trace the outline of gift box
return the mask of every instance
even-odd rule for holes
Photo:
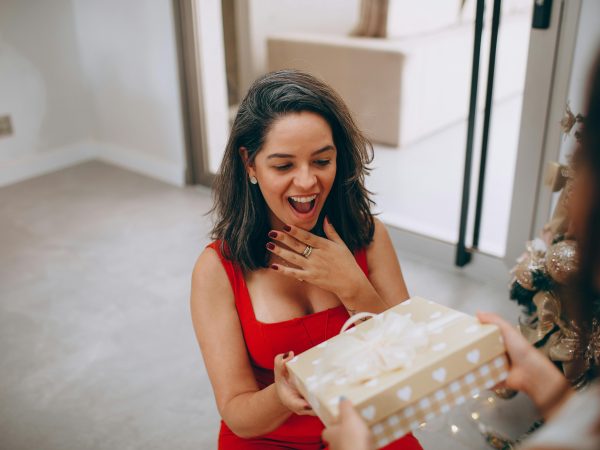
[[[294,383],[326,426],[336,420],[340,396],[349,399],[370,427],[379,448],[418,428],[425,422],[474,396],[506,379],[508,370],[508,361],[499,328],[490,324],[480,324],[476,318],[420,297],[414,297],[351,328],[295,357],[286,365]]]

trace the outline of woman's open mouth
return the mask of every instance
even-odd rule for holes
[[[314,194],[309,196],[294,196],[288,197],[288,201],[292,207],[295,211],[301,214],[307,214],[311,212],[314,208],[316,203],[316,199],[317,195]]]

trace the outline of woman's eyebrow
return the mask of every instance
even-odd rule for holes
[[[331,150],[335,150],[335,147],[332,145],[330,144],[312,153],[312,155],[320,154],[321,153]]]
[[[295,158],[295,155],[282,153],[274,153],[268,156],[267,155],[267,159],[280,158]],[[330,150],[334,150],[336,148],[332,145],[328,145],[315,151],[310,155],[313,156]]]

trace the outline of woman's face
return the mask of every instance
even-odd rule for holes
[[[274,121],[267,134],[262,149],[257,153],[253,162],[247,166],[248,174],[257,178],[258,184],[269,210],[270,223],[272,228],[280,229],[285,224],[295,225],[309,231],[315,227],[320,213],[331,190],[336,174],[336,157],[337,151],[334,144],[331,128],[326,120],[318,114],[305,112],[287,114]]]

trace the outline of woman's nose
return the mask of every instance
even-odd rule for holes
[[[304,189],[308,189],[312,187],[316,184],[316,177],[310,168],[301,168],[298,172],[295,177],[295,183],[299,188]]]

